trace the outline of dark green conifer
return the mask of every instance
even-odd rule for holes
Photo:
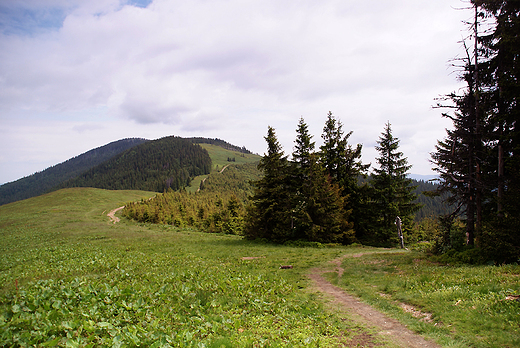
[[[354,229],[358,238],[362,239],[366,234],[368,229],[367,224],[371,217],[366,215],[370,205],[367,204],[370,193],[369,187],[364,184],[360,184],[360,179],[365,177],[370,164],[362,164],[361,160],[362,144],[357,144],[355,148],[347,142],[353,131],[344,134],[342,127],[344,125],[329,111],[323,131],[322,138],[325,142],[320,148],[320,158],[330,178],[339,185],[341,195],[349,198],[345,200],[345,210],[353,212],[350,216],[350,221],[354,223]]]
[[[259,163],[258,168],[263,171],[264,177],[255,183],[255,193],[252,198],[252,203],[248,210],[246,219],[245,236],[250,239],[264,238],[272,241],[281,242],[292,239],[293,229],[291,218],[292,210],[292,192],[288,191],[289,171],[289,164],[287,158],[284,154],[282,148],[277,139],[274,129],[269,126],[266,138],[268,150]]]
[[[376,149],[379,153],[377,160],[379,167],[374,169],[371,182],[374,190],[373,203],[375,216],[373,218],[376,222],[376,234],[377,241],[381,244],[391,244],[397,241],[397,234],[395,224],[395,220],[399,216],[403,223],[403,230],[406,232],[411,226],[414,212],[419,209],[419,205],[413,202],[417,198],[413,192],[415,188],[412,184],[412,180],[407,178],[408,171],[411,167],[402,152],[398,151],[399,147],[399,139],[393,136],[390,123],[388,122],[377,143]]]
[[[355,239],[355,235],[352,228],[354,224],[347,222],[351,212],[345,210],[345,201],[348,197],[341,197],[339,185],[333,181],[327,174],[325,169],[319,161],[317,155],[311,155],[310,160],[309,176],[307,181],[308,191],[307,203],[305,209],[307,216],[308,227],[306,231],[307,240],[325,243],[336,243],[351,244]]]
[[[290,169],[290,181],[289,185],[292,193],[291,197],[293,198],[291,214],[291,223],[293,230],[293,234],[294,238],[303,240],[308,238],[308,229],[311,227],[307,211],[309,196],[309,178],[311,165],[316,159],[311,157],[314,152],[315,144],[312,140],[312,135],[309,134],[308,127],[303,118],[300,118],[296,134],[295,147],[292,154],[293,160]]]

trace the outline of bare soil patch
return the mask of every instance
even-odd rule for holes
[[[110,219],[110,221],[114,223],[114,224],[120,221],[120,219],[119,218],[115,216],[115,213],[125,208],[124,207],[124,206],[117,208],[110,211],[107,215]]]
[[[258,257],[242,257],[241,260],[252,260],[265,258],[265,256],[262,256]]]

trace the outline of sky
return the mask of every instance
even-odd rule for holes
[[[410,173],[432,175],[430,154],[451,126],[450,121],[441,117],[442,110],[433,108],[436,98],[462,88],[452,59],[464,56],[461,40],[469,34],[463,21],[471,19],[472,12],[462,0],[299,0],[188,0],[0,0],[0,185],[30,175],[97,147],[125,138],[156,139],[167,136],[218,138],[261,155],[265,153],[267,128],[273,127],[286,154],[292,154],[299,118],[303,117],[318,147],[329,110],[342,122],[345,133],[352,131],[349,144],[363,144],[363,162],[376,166],[377,152],[374,147],[386,123],[390,122],[393,135],[400,140],[400,149],[412,166]]]

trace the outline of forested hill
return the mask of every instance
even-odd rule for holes
[[[437,185],[427,181],[419,180],[412,179],[412,186],[416,186],[414,192],[417,196],[416,202],[421,204],[422,208],[415,213],[415,220],[419,221],[424,218],[429,217],[435,217],[441,215],[447,214],[449,212],[449,208],[447,204],[443,202],[443,198],[439,196],[433,197],[429,197],[424,195],[424,193],[430,191],[434,191],[437,189]]]
[[[413,202],[421,204],[421,208],[414,213],[414,220],[418,222],[424,218],[435,217],[449,213],[450,211],[448,204],[443,202],[443,197],[438,196],[432,197],[425,195],[426,192],[432,192],[437,190],[438,185],[429,181],[421,180],[410,178],[412,180],[411,185],[416,188],[412,191],[418,196]],[[359,183],[368,183],[373,179],[369,176],[363,179],[360,176]]]
[[[117,190],[122,189],[141,190],[162,192],[167,189],[177,190],[188,185],[193,177],[210,173],[212,163],[208,152],[200,146],[195,144],[192,140],[178,137],[171,136],[145,143],[130,149],[89,170],[81,175],[62,184],[57,188],[74,187],[92,187]]]
[[[100,147],[96,148],[49,168],[18,180],[0,186],[0,205],[40,195],[46,192],[68,180],[77,176],[122,152],[147,141],[146,139],[134,138],[129,138],[116,141]]]

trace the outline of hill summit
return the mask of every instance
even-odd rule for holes
[[[29,198],[62,188],[71,187],[93,187],[109,189],[137,189],[161,192],[166,189],[171,188],[175,190],[189,185],[194,177],[207,174],[211,171],[212,161],[206,149],[196,144],[211,145],[241,154],[251,154],[246,148],[233,145],[219,139],[198,138],[182,138],[174,136],[170,136],[155,140],[150,140],[139,138],[122,139],[94,149],[37,173],[0,186],[0,205]]]

